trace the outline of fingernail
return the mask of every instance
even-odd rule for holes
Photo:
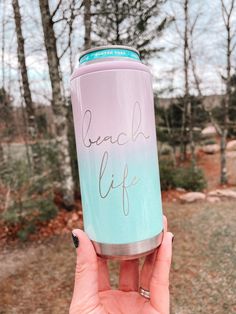
[[[173,234],[172,239],[172,244],[174,241],[175,236]]]
[[[72,238],[75,248],[78,248],[79,244],[79,240],[77,236],[72,233]]]

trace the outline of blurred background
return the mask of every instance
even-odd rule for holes
[[[97,0],[33,0],[0,0],[0,219],[0,313],[67,313],[72,293],[75,261],[75,252],[70,239],[71,230],[75,227],[83,227],[82,214],[69,83],[71,73],[78,64],[78,57],[81,52],[92,47],[110,44],[129,45],[139,50],[143,61],[152,70],[162,193],[164,212],[169,222],[169,229],[175,234],[174,249],[170,286],[171,290],[171,314],[216,313],[236,313],[236,213],[235,209],[236,191],[236,0],[137,0],[133,1]],[[111,284],[116,285],[119,264],[111,262]]]

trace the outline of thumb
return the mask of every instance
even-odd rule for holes
[[[74,291],[70,308],[70,314],[87,313],[102,313],[101,309],[99,309],[100,304],[98,293],[98,272],[97,257],[95,251],[91,242],[83,230],[76,229],[72,231],[72,235],[74,242],[77,247],[77,257],[75,275]]]

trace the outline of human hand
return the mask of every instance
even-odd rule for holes
[[[74,243],[78,243],[74,290],[70,308],[70,314],[114,314],[118,313],[141,314],[169,314],[169,274],[171,262],[173,234],[167,231],[167,222],[164,216],[164,222],[165,228],[163,241],[160,247],[153,253],[147,256],[139,276],[139,263],[138,259],[127,261],[122,261],[120,265],[120,271],[119,286],[118,290],[112,290],[110,286],[108,269],[106,260],[98,257],[91,242],[85,233],[81,230],[73,230]],[[139,294],[139,278],[140,280],[140,286],[144,289],[150,291],[150,299],[145,298]]]

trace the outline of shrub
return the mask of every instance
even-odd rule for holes
[[[198,168],[194,169],[191,167],[187,168],[180,168],[176,169],[175,175],[174,178],[174,183],[175,187],[179,187],[192,191],[202,191],[205,187],[206,189],[206,182],[203,171],[202,170]]]
[[[170,160],[162,159],[161,159],[159,163],[160,179],[161,185],[161,189],[164,191],[175,187],[175,183],[174,179],[175,175],[175,169],[172,162]]]
[[[161,149],[160,154],[164,156],[169,155],[171,155],[172,151],[172,148],[168,146],[166,146]]]
[[[32,176],[28,170],[28,166],[26,162],[22,161],[15,161],[17,162],[12,162],[7,165],[9,170],[2,176],[1,180],[4,185],[8,187],[8,201],[4,211],[1,215],[1,219],[8,225],[17,225],[19,228],[17,235],[21,240],[26,240],[30,233],[35,232],[39,223],[49,220],[57,214],[57,208],[54,203],[53,187],[50,176],[48,172],[44,172],[40,175]]]
[[[173,188],[177,188],[178,187],[193,191],[202,191],[206,186],[206,182],[203,171],[202,170],[198,168],[194,170],[190,167],[186,168],[175,168],[173,164],[170,160],[162,159],[161,159],[159,164],[160,172],[161,188],[163,191],[166,190]]]
[[[209,140],[205,140],[203,143],[203,145],[211,145],[216,144],[216,140],[214,139],[207,139]]]

